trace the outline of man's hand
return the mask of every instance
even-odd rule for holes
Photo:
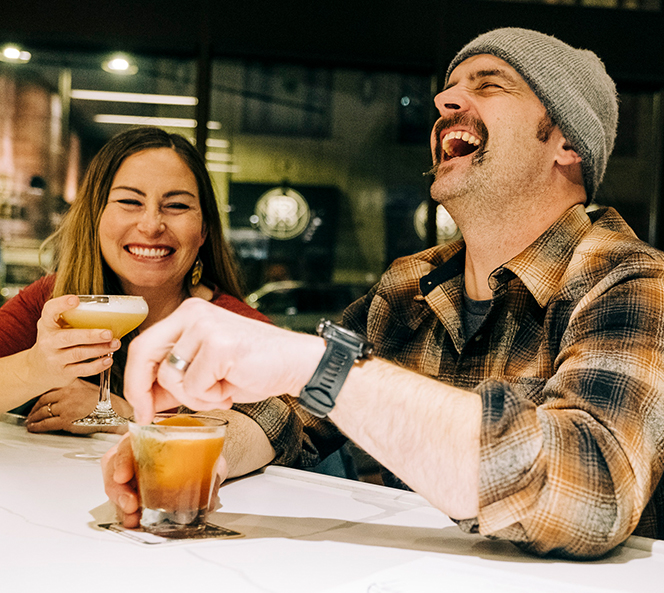
[[[170,316],[146,330],[131,343],[125,374],[125,395],[133,408],[137,422],[148,423],[153,418],[155,411],[172,407],[180,403],[196,410],[229,409],[233,402],[251,402],[286,393],[296,395],[312,375],[324,352],[324,340],[314,336],[295,333],[232,313],[200,299],[187,300]],[[191,363],[185,370],[179,370],[167,363],[167,357],[170,352]]]

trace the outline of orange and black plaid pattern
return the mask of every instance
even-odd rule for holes
[[[347,309],[343,324],[367,337],[375,346],[375,355],[453,385],[480,393],[483,401],[480,472],[480,511],[477,519],[460,523],[463,529],[510,540],[538,554],[554,554],[579,558],[600,556],[634,533],[664,539],[664,259],[664,255],[639,240],[614,210],[603,208],[588,215],[580,204],[569,211],[522,253],[492,273],[489,282],[494,297],[487,317],[474,335],[465,336],[460,311],[462,306],[464,246],[462,241],[397,260],[368,295]]]

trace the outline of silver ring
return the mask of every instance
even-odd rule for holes
[[[168,355],[167,359],[167,363],[175,369],[182,372],[186,371],[190,364],[190,362],[178,356],[171,351]]]
[[[52,402],[49,402],[47,405],[47,410],[49,413],[51,418],[55,416],[52,411],[51,406],[52,406]]]

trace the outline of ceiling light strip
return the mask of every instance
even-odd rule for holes
[[[98,101],[124,102],[131,103],[156,104],[169,105],[195,106],[198,102],[197,98],[189,96],[165,95],[139,93],[117,92],[76,89],[72,89],[70,95],[71,99]]]
[[[97,114],[92,118],[96,123],[126,125],[148,125],[178,128],[196,128],[196,120],[187,118],[149,117],[124,115],[102,114]],[[207,121],[207,128],[211,130],[217,130],[221,129],[221,123],[216,121]]]
[[[229,141],[224,139],[216,139],[208,138],[206,141],[206,146],[213,148],[227,148],[231,145]]]
[[[206,160],[211,161],[220,161],[225,162],[232,161],[233,158],[231,154],[225,153],[211,152],[207,151],[205,156]]]

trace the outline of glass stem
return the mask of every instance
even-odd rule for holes
[[[97,405],[97,410],[112,410],[110,386],[110,367],[101,372],[100,384],[99,401]]]

